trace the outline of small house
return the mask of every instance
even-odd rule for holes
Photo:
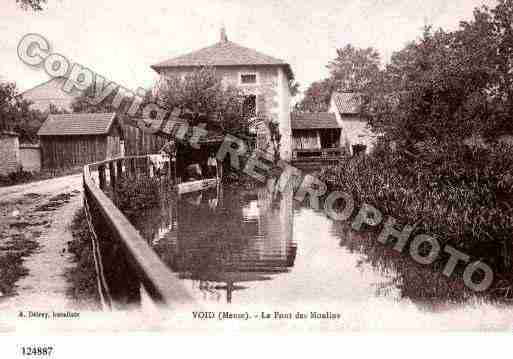
[[[341,145],[341,127],[334,113],[318,112],[316,113],[292,113],[291,117],[293,156],[293,160],[322,159],[326,159],[339,157],[345,153],[345,149]]]
[[[362,115],[361,110],[362,98],[361,94],[353,92],[333,92],[331,99],[329,112],[334,114],[341,129],[341,146],[347,148],[351,155],[356,155],[360,153],[369,153],[375,145],[376,135],[372,133],[368,125],[368,119]]]
[[[115,113],[77,113],[73,114],[50,115],[38,131],[41,146],[43,167],[52,169],[73,167],[117,157],[122,154],[122,139],[123,131]]]

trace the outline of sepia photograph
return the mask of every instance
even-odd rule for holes
[[[478,332],[510,333],[513,329],[513,0],[322,0],[318,1],[174,0],[125,1],[119,0],[0,0],[0,336],[157,333],[199,335],[224,332],[301,334],[413,332],[417,333]],[[58,357],[58,346],[41,339],[16,347],[16,356]]]

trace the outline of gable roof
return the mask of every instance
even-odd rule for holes
[[[47,119],[38,131],[38,136],[85,135],[105,135],[109,132],[116,116],[116,113],[75,113],[73,114],[49,115]]]
[[[197,67],[212,66],[278,66],[284,68],[290,80],[294,78],[290,65],[284,61],[261,53],[253,49],[242,46],[227,40],[223,40],[211,46],[155,64],[150,67],[159,73],[159,69],[168,68]]]
[[[360,114],[362,100],[361,102],[361,94],[353,92],[334,92],[332,95],[332,102],[333,100],[337,109],[340,114]]]
[[[341,128],[337,121],[335,114],[326,112],[320,112],[316,113],[291,113],[291,128],[296,130],[303,129],[332,129]]]
[[[50,103],[62,108],[71,108],[71,104],[75,98],[79,96],[81,92],[75,91],[68,93],[62,90],[63,85],[67,79],[63,77],[56,77],[58,78],[53,78],[36,86],[21,93],[20,96],[24,99],[34,103],[30,107],[43,111],[49,108]]]

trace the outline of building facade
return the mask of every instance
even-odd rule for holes
[[[361,95],[353,92],[334,92],[331,97],[329,111],[335,115],[341,130],[340,145],[349,151],[352,156],[362,152],[368,154],[372,150],[375,145],[376,140],[376,136],[370,129],[368,125],[368,119],[361,114]]]
[[[213,67],[222,80],[224,84],[240,88],[245,94],[244,110],[249,117],[270,119],[279,123],[279,129],[282,136],[280,151],[281,158],[287,160],[291,159],[291,133],[290,114],[291,100],[290,83],[294,77],[290,65],[284,61],[261,53],[255,50],[241,46],[227,39],[226,31],[222,28],[219,42],[213,45],[151,66],[161,77],[172,76],[180,76],[205,66]]]

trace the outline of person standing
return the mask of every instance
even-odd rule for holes
[[[210,154],[207,161],[208,173],[210,178],[217,177],[217,161],[214,154],[212,153],[210,153]]]

